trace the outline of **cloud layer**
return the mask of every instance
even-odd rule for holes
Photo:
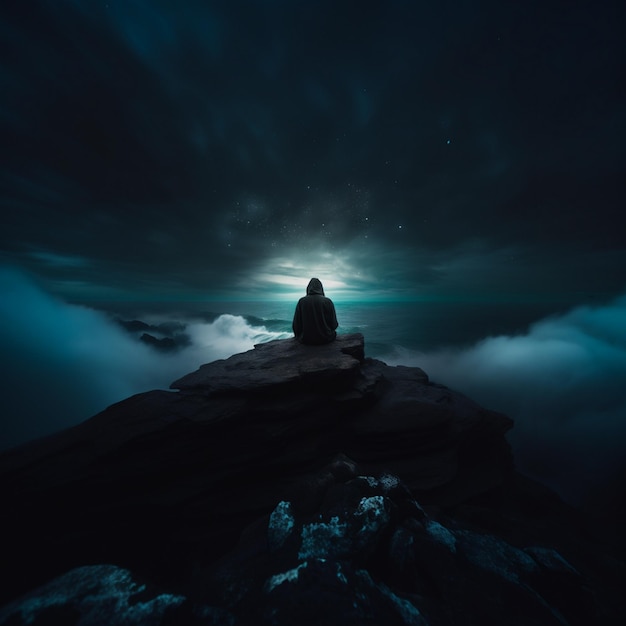
[[[190,321],[185,330],[191,341],[191,345],[173,354],[163,354],[138,341],[105,314],[91,309],[67,304],[49,295],[19,272],[0,266],[0,342],[3,346],[3,366],[0,381],[0,394],[3,404],[3,417],[0,423],[0,448],[11,446],[75,424],[104,409],[108,405],[136,393],[156,388],[167,389],[173,380],[197,368],[200,364],[253,348],[253,344],[285,335],[250,325],[239,316],[222,315],[213,322]]]
[[[485,406],[504,412],[515,419],[515,426],[510,435],[518,465],[524,472],[552,485],[571,501],[578,501],[606,478],[624,467],[626,455],[626,295],[603,306],[576,308],[564,315],[549,317],[531,326],[526,334],[489,337],[466,349],[417,354],[399,350],[382,358],[389,363],[419,365],[435,380],[465,393]]]

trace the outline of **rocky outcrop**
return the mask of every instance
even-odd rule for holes
[[[617,623],[624,614],[613,580],[624,573],[623,564],[592,543],[582,521],[551,492],[516,474],[506,434],[513,424],[506,416],[484,409],[459,393],[432,382],[419,368],[393,367],[365,357],[362,335],[343,335],[327,346],[304,346],[293,340],[273,341],[233,357],[206,365],[171,384],[176,391],[151,391],[122,401],[76,427],[0,456],[3,576],[1,623],[26,623],[27,615],[43,621],[50,610],[79,616],[89,625],[94,604],[85,603],[85,588],[104,589],[95,594],[106,605],[119,593],[130,607],[145,602],[151,623],[202,624],[550,624]],[[45,600],[58,586],[66,588],[60,604]],[[144,594],[132,600],[138,592],[136,577],[150,581]],[[114,594],[106,580],[121,580]],[[129,608],[125,623],[138,623]],[[100,563],[112,569],[84,568]]]
[[[295,340],[278,340],[256,345],[253,350],[210,363],[172,383],[171,388],[211,395],[257,391],[270,391],[274,393],[281,391],[287,385],[294,385],[300,388],[317,386],[323,393],[330,388],[346,387],[359,373],[360,365],[364,358],[364,345],[363,336],[359,334],[339,335],[333,343],[317,346],[305,346]]]
[[[119,318],[115,318],[115,322],[127,331],[137,337],[141,342],[161,351],[170,352],[189,345],[191,342],[189,337],[185,332],[185,325],[178,322],[166,322],[155,325],[148,324],[139,320],[123,320]]]
[[[358,467],[347,458],[337,458],[324,473],[318,505],[312,507],[300,497],[279,502],[263,523],[249,530],[233,555],[222,561],[209,578],[210,599],[238,615],[256,615],[262,624],[382,624],[386,625],[471,624],[576,624],[607,615],[602,611],[589,610],[595,601],[580,572],[554,548],[530,543],[514,544],[496,535],[463,525],[440,513],[425,511],[398,477],[386,473],[378,477],[358,474]]]
[[[147,344],[164,351],[170,351],[175,350],[180,347],[175,340],[169,337],[157,338],[147,333],[143,333],[140,338],[143,343]]]
[[[76,568],[27,594],[18,601],[0,609],[0,624],[42,624],[55,625],[77,624],[97,626],[123,624],[129,626],[163,623],[166,616],[180,615],[180,608],[186,600],[183,596],[159,592],[143,583],[137,582],[131,572],[112,565],[94,565]]]

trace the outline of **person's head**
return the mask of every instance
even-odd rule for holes
[[[325,295],[323,287],[321,281],[317,278],[311,278],[308,284],[306,291],[307,295]]]

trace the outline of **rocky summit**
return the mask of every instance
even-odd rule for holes
[[[325,346],[305,346],[294,340],[276,340],[202,367],[172,383],[172,391],[154,390],[125,399],[77,426],[0,455],[2,581],[0,624],[129,625],[432,625],[579,625],[624,623],[626,608],[621,594],[626,570],[621,556],[612,552],[610,541],[548,489],[518,474],[505,433],[514,426],[509,417],[483,408],[461,394],[433,382],[420,368],[396,367],[365,357],[363,335],[350,333]]]

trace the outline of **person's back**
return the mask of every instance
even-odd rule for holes
[[[338,325],[335,309],[333,302],[325,296],[321,280],[312,277],[307,287],[307,295],[301,298],[297,303],[292,326],[295,337],[305,344],[322,344],[332,342],[336,337],[336,329]]]

